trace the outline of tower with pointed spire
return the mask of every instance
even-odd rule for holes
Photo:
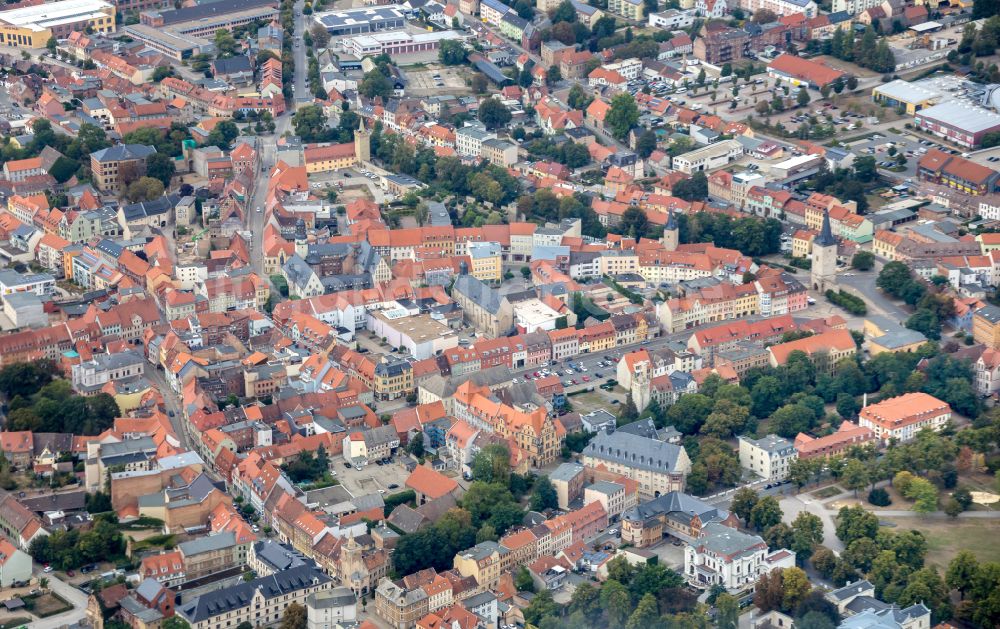
[[[369,162],[371,158],[370,149],[370,145],[371,133],[365,128],[364,119],[359,116],[359,126],[354,134],[355,156],[358,163],[362,163]]]
[[[665,249],[669,251],[675,251],[679,245],[679,226],[675,217],[674,211],[671,207],[668,214],[668,219],[664,229],[661,241]]]
[[[812,246],[811,281],[814,290],[823,292],[836,286],[837,239],[833,236],[828,209],[824,214],[823,221],[820,233],[813,241]]]

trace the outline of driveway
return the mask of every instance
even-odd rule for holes
[[[79,623],[86,618],[87,596],[81,591],[54,577],[52,573],[44,574],[40,566],[36,566],[34,570],[34,576],[38,578],[48,578],[49,589],[73,605],[74,609],[52,617],[35,621],[30,624],[31,629],[58,629],[64,626]]]
[[[780,502],[780,506],[783,512],[783,521],[790,525],[800,512],[805,511],[818,516],[823,524],[823,545],[835,552],[840,554],[844,549],[844,545],[835,535],[835,524],[831,512],[824,507],[823,501],[814,498],[807,494],[784,497]]]

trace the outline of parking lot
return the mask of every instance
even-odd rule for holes
[[[383,465],[372,462],[358,470],[350,466],[341,458],[337,458],[333,466],[333,470],[337,479],[352,495],[357,496],[378,493],[385,495],[397,492],[402,490],[402,486],[409,473],[401,462],[402,458],[398,454],[393,462]]]
[[[445,93],[453,93],[467,90],[464,76],[456,68],[433,65],[421,70],[407,70],[406,74],[410,82],[407,91],[416,95],[423,95]]]

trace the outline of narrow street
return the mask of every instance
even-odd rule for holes
[[[277,140],[291,129],[293,115],[299,103],[311,101],[306,81],[308,68],[305,48],[302,41],[308,22],[308,16],[303,15],[304,0],[298,0],[295,5],[294,14],[295,29],[294,34],[293,54],[295,69],[293,79],[294,92],[292,101],[287,103],[286,112],[275,120],[275,133],[260,137],[259,153],[260,157],[260,169],[252,198],[247,208],[247,228],[251,234],[251,262],[254,272],[263,275],[263,261],[262,236],[265,223],[265,206],[269,175],[276,162]]]

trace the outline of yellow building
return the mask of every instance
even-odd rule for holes
[[[909,329],[885,317],[874,315],[865,319],[863,331],[868,343],[869,354],[873,356],[887,352],[892,353],[915,352],[928,340],[924,335],[914,330]]]
[[[486,588],[495,587],[498,583],[503,562],[502,553],[506,554],[506,550],[501,548],[496,542],[486,541],[466,550],[459,552],[454,559],[454,569],[466,577],[473,577],[480,586]]]
[[[377,399],[387,400],[399,398],[413,391],[414,385],[412,367],[410,363],[404,360],[384,357],[375,365],[373,379],[374,389]]]
[[[791,256],[801,258],[808,258],[811,253],[813,240],[817,234],[815,231],[806,229],[801,230],[797,230],[793,236],[792,241],[792,249]]]
[[[346,143],[333,145],[311,146],[303,150],[306,170],[308,174],[327,172],[349,168],[358,163],[355,143]]]
[[[471,272],[472,276],[484,282],[500,283],[502,279],[502,257],[500,244],[495,242],[470,242],[467,247],[472,264]]]
[[[642,270],[640,266],[638,255],[633,251],[623,251],[621,252],[610,252],[610,255],[603,255],[597,259],[598,273],[602,275],[609,275],[614,276],[629,273],[638,273]]]
[[[114,5],[102,0],[64,0],[0,12],[0,44],[17,48],[44,48],[51,38],[65,38],[74,31],[86,31],[96,33],[114,33],[116,26]]]
[[[990,305],[979,309],[973,314],[972,327],[973,335],[974,339],[977,343],[981,343],[992,349],[996,349],[1000,348],[1000,308]]]
[[[893,262],[896,258],[896,248],[905,239],[902,235],[885,230],[878,230],[875,234],[873,241],[873,253],[878,256]]]
[[[355,131],[353,143],[329,145],[313,145],[306,148],[303,153],[304,162],[308,173],[327,172],[347,168],[370,161],[370,133],[365,127],[362,119]]]
[[[893,108],[904,108],[906,114],[911,116],[920,110],[938,104],[942,97],[943,93],[934,88],[898,79],[882,85],[874,87],[872,91],[872,98],[874,102]]]
[[[976,240],[980,244],[981,250],[984,255],[988,255],[991,251],[1000,249],[1000,233],[984,233],[976,236]]]

